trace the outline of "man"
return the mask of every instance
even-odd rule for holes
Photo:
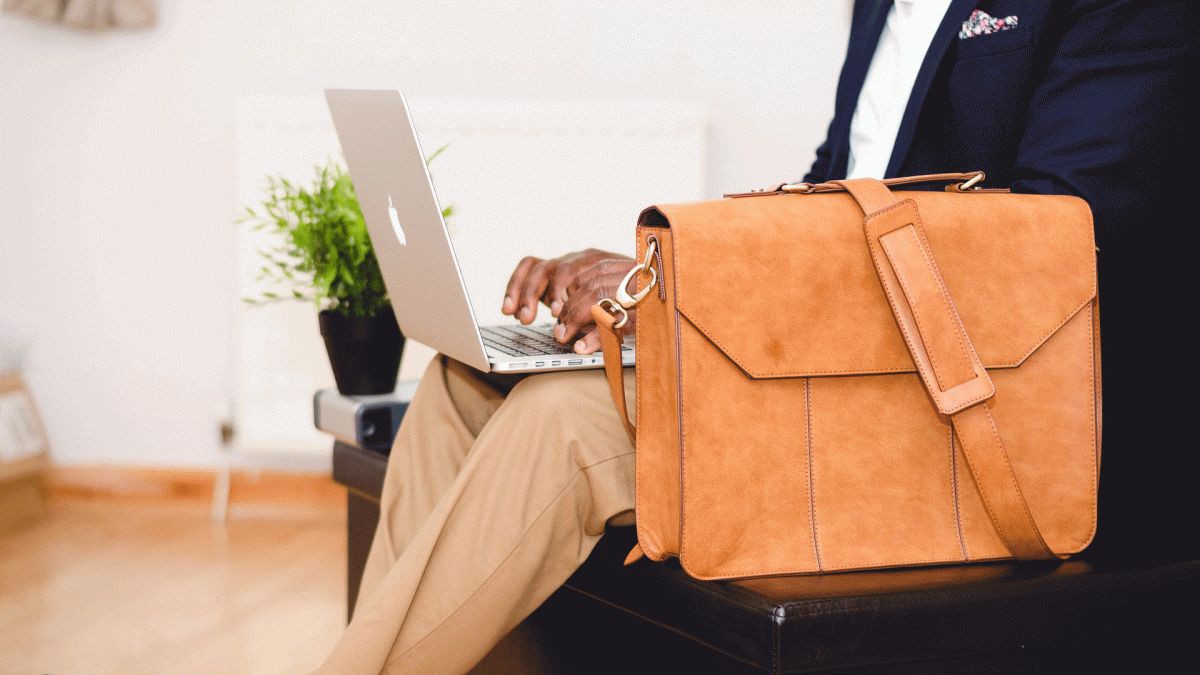
[[[1102,262],[1105,415],[1099,549],[1109,549],[1112,562],[1180,559],[1197,554],[1195,538],[1181,530],[1188,514],[1179,465],[1195,448],[1174,446],[1192,397],[1170,389],[1194,381],[1181,330],[1186,247],[1177,234],[1191,227],[1183,202],[1190,189],[1182,161],[1190,156],[1183,87],[1194,44],[1195,9],[1187,2],[898,0],[855,3],[848,54],[839,83],[835,115],[806,182],[818,182],[852,175],[880,177],[984,169],[988,187],[1084,197],[1093,210]],[[633,452],[599,371],[539,375],[518,381],[489,378],[449,359],[438,359],[428,370],[395,441],[383,494],[380,524],[367,565],[355,617],[321,673],[463,673],[557,588],[587,556],[609,522],[628,522],[633,503]],[[586,251],[551,260],[526,259],[515,269],[502,308],[528,325],[543,302],[557,319],[556,336],[585,354],[599,348],[588,310],[611,292],[634,263],[602,252]],[[626,377],[627,398],[633,399],[632,377]]]

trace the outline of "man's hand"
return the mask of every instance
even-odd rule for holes
[[[535,320],[539,300],[550,307],[551,314],[559,319],[555,327],[556,339],[566,344],[584,329],[583,337],[575,343],[575,351],[584,355],[599,350],[599,339],[590,315],[590,307],[604,297],[613,297],[620,282],[636,262],[626,257],[592,249],[548,260],[528,256],[520,262],[509,281],[502,308],[502,313],[515,316],[526,326]],[[630,320],[624,331],[631,331],[634,319],[631,312]]]

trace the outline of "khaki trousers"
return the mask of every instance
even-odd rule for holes
[[[511,386],[490,383],[478,371],[441,356],[427,370],[397,433],[382,491],[380,520],[366,565],[355,615],[325,664],[316,672],[322,675],[362,675],[414,673],[455,675],[467,672],[571,575],[589,554],[611,518],[629,522],[634,502],[634,449],[616,413],[602,370],[539,374],[522,379]],[[626,400],[633,401],[633,371],[626,371]]]

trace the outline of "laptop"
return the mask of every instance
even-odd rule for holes
[[[405,98],[398,90],[325,89],[326,99],[399,326],[403,334],[483,372],[531,372],[602,368],[603,354],[578,355],[570,344],[559,344],[551,332],[552,324],[524,326],[515,321],[510,325],[478,326],[449,233],[442,216]],[[633,348],[626,344],[622,350],[622,365],[634,364]]]

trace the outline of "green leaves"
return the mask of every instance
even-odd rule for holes
[[[437,157],[444,151],[448,148],[449,144],[450,143],[446,143],[431,154],[425,161],[427,166],[431,164],[433,160]]]
[[[290,286],[290,293],[263,292],[261,299],[245,299],[249,304],[260,305],[283,301],[302,300],[313,301],[318,310],[332,309],[346,316],[371,317],[389,304],[386,289],[350,177],[335,161],[331,160],[324,166],[314,166],[316,176],[310,189],[294,185],[282,177],[267,177],[266,196],[259,210],[249,207],[238,223],[251,223],[254,230],[266,230],[283,236],[283,244],[269,251],[257,250],[265,262],[256,278],[269,284]],[[449,146],[442,146],[426,160],[428,164]],[[442,211],[443,218],[451,216],[454,208],[451,204]]]
[[[313,301],[318,310],[331,309],[348,316],[363,317],[373,316],[388,304],[388,297],[349,175],[331,161],[328,165],[315,167],[316,177],[310,189],[298,186],[281,177],[268,177],[265,197],[260,210],[248,207],[242,222],[251,222],[255,230],[266,230],[282,235],[283,244],[271,250],[258,250],[265,263],[256,277],[273,285],[291,286],[288,292],[265,291],[261,298],[247,300],[252,304],[299,300]]]

